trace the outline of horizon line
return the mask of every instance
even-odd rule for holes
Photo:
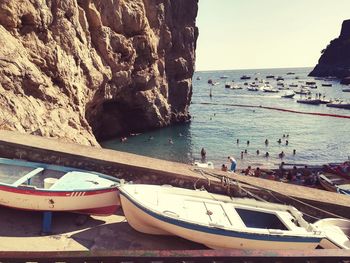
[[[268,68],[270,67],[262,68],[246,68],[228,69],[211,69],[199,70],[195,70],[195,72],[202,72],[219,71],[228,71],[245,70],[254,70],[271,69],[285,69],[302,68],[313,68],[316,66],[298,66],[296,67],[274,67]]]

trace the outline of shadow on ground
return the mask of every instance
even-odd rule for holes
[[[91,250],[121,250],[125,249],[134,250],[167,250],[206,249],[206,247],[200,244],[196,243],[174,236],[164,236],[144,234],[136,231],[125,221],[116,223],[101,225],[76,233],[71,236],[72,239]],[[95,237],[92,241],[91,237]]]
[[[7,237],[31,237],[40,236],[42,231],[42,225],[43,213],[39,212],[27,211],[12,209],[4,207],[0,207],[0,236]],[[82,215],[71,213],[55,212],[57,213],[53,213],[52,222],[52,235],[63,234],[67,233],[97,226],[105,223],[105,221],[99,219],[95,219],[89,216]]]

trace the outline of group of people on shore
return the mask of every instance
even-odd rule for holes
[[[302,168],[298,168],[294,165],[292,169],[285,169],[285,165],[283,161],[277,170],[261,169],[258,166],[256,169],[252,169],[251,166],[240,172],[247,176],[258,177],[266,179],[274,180],[292,183],[304,185],[311,186],[317,185],[318,181],[316,172],[314,172],[306,165]]]

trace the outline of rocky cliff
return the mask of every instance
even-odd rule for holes
[[[192,93],[192,78],[194,67],[196,42],[198,34],[195,22],[199,0],[17,0],[0,0],[0,128],[62,139],[88,145],[98,145],[98,140],[125,133],[141,131],[185,121],[189,119],[188,109]]]
[[[318,63],[314,69],[310,74],[310,76],[317,76],[321,77],[334,76],[340,78],[344,78],[350,75],[350,20],[345,20],[342,25],[341,34],[337,39],[332,40],[328,46],[322,51],[322,55]]]

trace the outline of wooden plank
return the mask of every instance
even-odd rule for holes
[[[44,168],[39,167],[20,178],[11,185],[17,187],[20,185],[24,183],[31,178],[44,170]]]

